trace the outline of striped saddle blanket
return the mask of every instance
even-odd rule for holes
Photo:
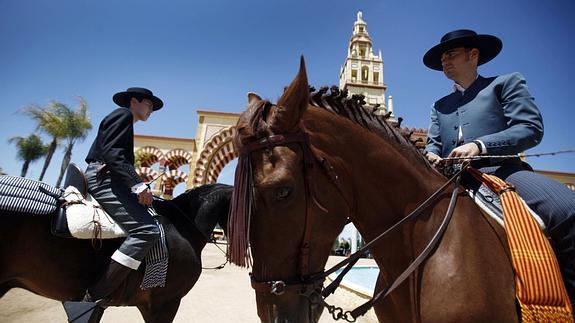
[[[61,196],[63,191],[44,183],[26,178],[6,175],[0,176],[0,210],[37,215],[44,215],[54,213],[58,207],[58,201],[55,197]]]

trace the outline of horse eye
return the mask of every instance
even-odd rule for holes
[[[275,198],[278,200],[283,200],[289,197],[289,196],[291,192],[291,188],[287,187],[280,187],[275,190]]]

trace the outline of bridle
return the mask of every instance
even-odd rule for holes
[[[308,298],[311,303],[324,305],[335,320],[343,319],[349,322],[354,322],[356,318],[366,313],[373,305],[377,301],[387,296],[408,277],[427,258],[437,245],[446,229],[454,210],[459,188],[460,175],[466,166],[462,167],[455,175],[412,212],[390,228],[368,243],[362,248],[327,271],[309,274],[309,262],[312,224],[311,210],[314,204],[325,212],[329,212],[316,200],[315,192],[311,187],[314,164],[318,163],[335,186],[350,209],[350,216],[354,212],[354,204],[346,199],[338,177],[325,156],[314,150],[310,143],[309,136],[305,131],[301,130],[293,133],[272,135],[258,139],[240,148],[240,158],[249,158],[251,153],[265,149],[270,150],[277,146],[284,146],[294,143],[299,144],[303,153],[306,208],[304,233],[300,247],[297,277],[265,281],[261,281],[250,274],[252,288],[258,292],[270,293],[274,295],[281,295],[288,291],[296,291],[304,297]],[[455,185],[446,214],[440,226],[426,247],[404,271],[388,286],[368,301],[351,311],[344,311],[340,308],[327,304],[325,298],[335,291],[344,276],[370,247],[385,236],[401,227],[405,222],[416,217],[438,201],[442,193],[451,183],[455,183]],[[323,282],[325,278],[339,269],[346,266],[335,280],[327,287],[323,289]],[[251,172],[243,176],[252,176]],[[253,198],[245,195],[244,198]]]
[[[300,252],[298,270],[299,271],[298,278],[299,282],[304,282],[309,275],[309,264],[310,246],[312,227],[311,209],[313,206],[311,202],[325,212],[327,211],[316,198],[315,191],[311,188],[313,169],[317,160],[322,167],[327,170],[327,174],[343,196],[343,192],[339,183],[338,178],[327,160],[321,157],[320,154],[312,149],[309,140],[309,135],[302,131],[293,133],[268,136],[251,143],[241,148],[240,153],[245,157],[253,152],[265,149],[270,150],[274,147],[279,146],[285,146],[292,143],[296,143],[300,145],[303,153],[304,175],[306,203],[306,211],[303,237],[300,246]],[[276,291],[282,284],[278,282],[275,286]],[[255,286],[261,286],[256,281]],[[257,290],[261,287],[255,287]]]

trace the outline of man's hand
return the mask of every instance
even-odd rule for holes
[[[448,158],[455,157],[472,157],[477,156],[481,153],[480,152],[476,144],[472,142],[471,142],[455,148],[449,155]]]
[[[153,194],[152,194],[150,189],[148,188],[138,194],[138,201],[140,204],[148,206],[152,204],[153,200]]]
[[[437,167],[439,166],[443,159],[437,155],[431,152],[427,152],[425,156],[432,165],[432,166]]]

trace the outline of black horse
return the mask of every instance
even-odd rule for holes
[[[49,298],[61,301],[77,300],[82,298],[87,287],[94,283],[105,269],[113,252],[118,248],[123,239],[111,239],[103,241],[101,249],[95,250],[90,241],[62,238],[52,235],[50,229],[52,217],[0,211],[0,292],[0,299],[10,288],[19,287]],[[233,187],[222,184],[210,184],[189,190],[170,201],[155,201],[154,206],[157,212],[163,216],[160,221],[164,226],[169,253],[168,273],[165,287],[142,290],[138,287],[144,275],[144,266],[130,275],[122,286],[113,296],[112,306],[136,306],[146,322],[172,322],[178,309],[182,297],[187,294],[199,278],[201,271],[201,252],[210,238],[212,231],[217,223],[223,228],[227,228],[229,204]]]

